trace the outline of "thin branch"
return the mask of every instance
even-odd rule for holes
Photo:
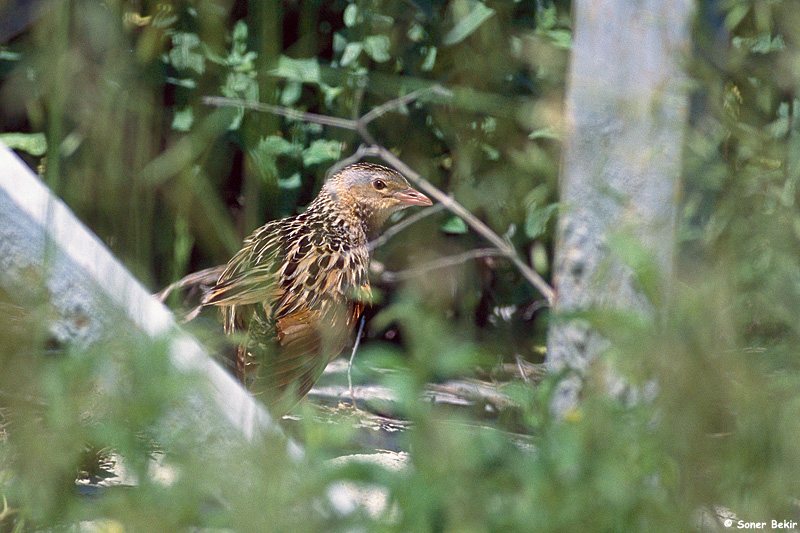
[[[381,273],[381,278],[388,282],[393,282],[410,279],[431,271],[458,265],[466,262],[470,260],[494,256],[505,256],[506,252],[493,248],[483,248],[470,250],[458,255],[444,257],[421,265],[411,269],[394,272],[388,271]]]
[[[439,212],[445,209],[444,204],[439,203],[431,207],[418,211],[386,229],[379,237],[369,242],[369,250],[372,251],[381,246],[387,242],[396,235],[408,227],[422,219]]]
[[[371,122],[391,111],[401,108],[418,99],[424,94],[433,94],[445,97],[452,96],[452,93],[442,86],[435,85],[430,87],[421,88],[377,106],[359,118],[347,119],[307,112],[298,111],[289,107],[262,103],[243,99],[212,96],[207,96],[202,99],[204,104],[216,107],[239,107],[255,111],[264,112],[281,116],[295,120],[341,128],[358,132],[369,145],[378,145],[376,141],[366,128]],[[363,88],[359,87],[356,93],[356,97],[359,104],[363,95]]]
[[[531,319],[536,312],[544,308],[548,307],[549,303],[543,300],[536,300],[530,304],[522,314],[522,318],[526,321]]]
[[[328,170],[326,174],[326,180],[331,176],[346,167],[361,160],[366,157],[377,157],[377,151],[367,146],[362,144],[353,154],[334,163]]]
[[[240,107],[251,110],[273,114],[300,121],[313,123],[356,131],[358,130],[355,120],[346,119],[313,113],[298,111],[292,108],[262,103],[243,99],[211,96],[207,96],[202,99],[204,104],[217,107]]]
[[[530,383],[530,379],[529,378],[526,374],[524,369],[522,365],[523,361],[520,355],[519,354],[515,354],[515,358],[517,366],[519,370],[520,375],[522,378],[526,383]]]
[[[354,92],[353,104],[351,112],[351,119],[355,121],[359,119],[359,112],[366,90],[368,81],[366,75],[356,75],[355,82],[356,86]]]
[[[373,121],[389,112],[403,108],[410,103],[418,99],[425,94],[434,94],[446,97],[453,95],[443,87],[438,85],[418,89],[407,94],[388,101],[374,108],[356,120],[356,128],[359,133],[367,144],[374,146],[379,146],[376,140],[368,130],[367,127]]]
[[[402,108],[426,94],[432,94],[444,97],[451,97],[452,93],[442,86],[434,85],[434,86],[418,89],[407,94],[388,101],[374,108],[357,120],[365,126],[376,119],[391,111]],[[377,145],[375,141],[368,144]]]
[[[7,499],[5,495],[3,495],[3,508],[0,512],[0,521],[4,520],[13,514],[17,513],[18,511],[17,509],[13,509],[9,507]]]

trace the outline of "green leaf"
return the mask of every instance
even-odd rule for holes
[[[244,55],[232,54],[228,59],[228,63],[232,66],[234,70],[242,72],[249,72],[255,70],[255,62],[257,55],[255,52],[251,51],[243,54]]]
[[[178,70],[192,70],[200,74],[204,73],[205,63],[205,57],[201,52],[201,43],[199,37],[193,33],[178,32],[172,36],[172,47],[168,55],[168,62]]]
[[[481,143],[481,148],[486,154],[489,160],[493,161],[497,161],[500,157],[500,153],[497,149],[490,145],[486,143]]]
[[[470,12],[464,17],[446,34],[442,41],[445,46],[456,44],[462,41],[471,34],[482,24],[494,14],[495,10],[489,8],[484,4],[480,2],[475,2]]]
[[[561,140],[561,135],[553,129],[548,127],[535,130],[528,135],[529,139],[533,140],[540,139],[546,139]]]
[[[639,286],[654,305],[659,306],[664,296],[662,273],[654,253],[636,238],[624,231],[620,230],[609,234],[608,243],[611,249],[620,260],[634,271]]]
[[[302,93],[302,85],[300,82],[292,81],[288,81],[281,93],[280,101],[283,106],[291,106],[299,100]]]
[[[355,25],[357,20],[358,8],[357,4],[351,2],[345,9],[343,15],[343,22],[347,27],[351,27]]]
[[[173,130],[184,132],[190,131],[193,121],[193,110],[191,106],[188,106],[181,110],[177,110],[174,115],[171,126]]]
[[[248,29],[246,24],[243,20],[239,20],[235,25],[232,34],[232,40],[235,42],[242,42],[246,41],[248,34]]]
[[[530,254],[531,258],[531,263],[535,271],[541,274],[543,274],[547,272],[549,268],[549,262],[547,252],[544,245],[538,241],[533,244]]]
[[[189,224],[187,218],[183,216],[177,216],[175,220],[175,225],[174,229],[175,235],[173,247],[173,275],[176,279],[181,277],[181,274],[187,271],[192,249],[195,241],[189,228]],[[172,295],[177,297],[177,294]]]
[[[344,86],[332,87],[325,84],[320,84],[320,88],[323,92],[324,96],[325,105],[329,107],[333,105],[335,98],[344,91]]]
[[[746,17],[752,7],[747,3],[742,3],[732,7],[725,17],[724,25],[728,30],[732,30]]]
[[[289,154],[294,154],[296,150],[293,144],[278,136],[269,136],[261,139],[256,147],[249,152],[255,167],[261,178],[267,183],[274,184],[278,174],[278,170],[276,164],[276,159],[278,155]],[[280,186],[280,179],[277,184]]]
[[[437,47],[431,46],[428,51],[424,60],[421,66],[421,70],[426,71],[430,71],[433,69],[437,55]]]
[[[301,180],[300,173],[298,172],[289,177],[284,179],[280,178],[278,180],[278,186],[283,189],[298,189],[301,185]]]
[[[304,166],[309,166],[320,163],[339,159],[341,154],[341,143],[337,141],[329,141],[320,139],[315,141],[306,149],[302,153],[303,162]]]
[[[316,59],[295,59],[284,56],[278,58],[278,64],[276,68],[271,70],[269,73],[276,76],[300,82],[319,83],[321,79],[319,66]]]
[[[194,89],[198,83],[194,79],[188,78],[182,78],[182,79],[171,77],[165,77],[164,79],[166,83],[172,84],[177,86],[186,88],[190,89]]]
[[[241,98],[251,101],[259,101],[259,90],[257,82],[255,80],[255,72],[229,72],[225,84],[220,90],[223,96],[234,98]],[[231,130],[235,130],[239,128],[244,115],[244,108],[239,108],[229,128]]]
[[[527,214],[525,224],[525,233],[528,238],[534,239],[544,234],[547,224],[558,208],[560,204],[554,203],[540,208],[533,204],[530,208]]]
[[[59,148],[62,156],[65,157],[70,157],[80,146],[83,142],[84,136],[76,130],[70,133],[63,139]]]
[[[791,125],[790,120],[788,116],[781,116],[779,112],[778,118],[773,122],[767,125],[766,129],[774,138],[779,139],[784,137],[788,134]]]
[[[390,42],[389,38],[385,35],[373,35],[365,38],[363,42],[364,51],[374,60],[377,62],[385,62],[392,58],[389,56]]]
[[[363,46],[361,42],[351,42],[346,45],[340,62],[341,66],[346,66],[354,62],[358,57],[363,49]]]
[[[13,52],[4,48],[0,48],[0,60],[13,61],[18,61],[21,57],[21,53]]]
[[[376,13],[372,13],[369,21],[372,28],[376,33],[381,32],[379,33],[385,32],[393,28],[395,24],[394,18],[390,16]]]
[[[407,38],[413,42],[418,42],[422,41],[425,37],[426,33],[422,26],[419,23],[413,22],[407,33]]]
[[[773,38],[770,34],[762,34],[754,38],[735,37],[731,40],[734,47],[741,49],[749,49],[752,53],[763,54],[785,51],[787,48],[782,35],[777,35]]]
[[[444,232],[450,234],[463,234],[467,233],[468,229],[467,224],[461,218],[457,216],[453,216],[440,226],[440,229]]]
[[[45,154],[47,150],[47,141],[44,133],[4,133],[0,135],[0,142],[12,149],[22,151],[34,156],[41,156]]]
[[[236,72],[229,72],[226,78],[226,82],[222,89],[222,91],[226,96],[233,97],[248,93],[251,86],[255,83],[251,76],[244,73]]]
[[[296,149],[292,143],[281,137],[273,135],[261,139],[259,143],[259,149],[271,155],[282,155],[295,153]]]
[[[557,19],[557,11],[555,5],[551,3],[539,11],[538,20],[538,28],[543,30],[547,30],[551,29],[556,25]]]
[[[253,163],[254,168],[263,182],[270,185],[274,185],[278,172],[275,155],[263,150],[261,143],[255,148],[250,150],[249,154]]]
[[[171,27],[180,19],[174,10],[166,9],[158,9],[152,21],[153,27],[161,29],[166,29]]]
[[[333,50],[335,53],[339,53],[343,51],[347,45],[347,39],[337,32],[333,36]]]
[[[537,33],[547,38],[554,47],[567,50],[571,49],[572,45],[572,37],[570,31],[562,29],[555,29],[553,30],[544,30]]]

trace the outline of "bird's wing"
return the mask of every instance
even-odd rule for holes
[[[272,228],[273,224],[267,224],[246,240],[242,249],[233,256],[214,287],[207,292],[203,301],[204,305],[233,306],[254,304],[274,300],[280,296],[279,271],[284,256],[279,232]]]

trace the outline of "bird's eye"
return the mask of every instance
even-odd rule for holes
[[[386,183],[381,179],[375,179],[377,180],[373,181],[373,185],[376,190],[382,190],[386,188]]]

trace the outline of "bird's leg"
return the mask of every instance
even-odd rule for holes
[[[353,361],[357,350],[359,346],[365,321],[365,316],[362,315],[357,335],[349,361],[347,372],[349,392],[352,405],[355,410],[358,410],[355,400],[351,372]]]

